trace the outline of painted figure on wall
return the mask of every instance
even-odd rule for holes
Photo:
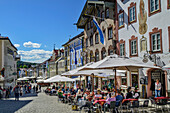
[[[145,11],[144,2],[143,0],[140,0],[140,11],[138,15],[139,23],[139,33],[142,35],[146,33],[147,31],[148,26],[147,25],[146,23],[147,19],[147,12]]]

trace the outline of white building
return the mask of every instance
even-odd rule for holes
[[[119,51],[119,55],[134,58],[139,58],[144,59],[143,61],[145,62],[150,61],[154,63],[156,65],[161,67],[169,63],[170,61],[170,23],[169,18],[170,20],[170,0],[117,0],[118,25]],[[151,79],[155,80],[159,79],[162,84],[162,88],[161,95],[166,95],[167,93],[169,81],[167,75],[168,74],[161,70],[160,70],[149,69],[144,71],[147,75],[148,80],[147,91],[147,97],[152,96],[152,93],[150,89],[151,85]],[[139,86],[141,92],[143,91],[142,86],[139,82],[143,72],[139,71],[140,72],[134,72],[130,75],[129,76],[129,85],[133,86],[133,83],[135,86],[135,84]]]
[[[15,85],[15,81],[17,78],[17,64],[16,64],[18,59],[20,59],[20,58],[17,53],[17,48],[13,45],[8,37],[0,37],[0,69],[1,71],[4,67],[4,78],[1,72],[0,75],[0,84],[2,87],[6,87]]]

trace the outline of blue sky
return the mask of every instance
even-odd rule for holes
[[[54,46],[54,44],[56,44],[56,48],[61,48],[63,43],[67,42],[71,34],[71,37],[75,36],[80,33],[83,29],[77,29],[77,27],[72,24],[76,23],[80,15],[86,1],[87,0],[0,0],[1,7],[0,8],[0,12],[1,16],[0,21],[0,34],[3,36],[8,36],[12,42],[18,49],[18,53],[20,53],[23,61],[40,62],[41,62],[49,57]]]

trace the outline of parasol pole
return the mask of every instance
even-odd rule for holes
[[[116,97],[117,89],[117,85],[116,72],[116,68],[114,68],[115,74],[115,95]]]
[[[80,89],[81,87],[81,74],[80,76]]]
[[[91,76],[92,74],[92,91],[94,91],[94,74],[92,72]]]

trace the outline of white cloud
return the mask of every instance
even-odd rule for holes
[[[14,44],[15,47],[18,48],[20,47],[20,44]]]
[[[37,43],[33,43],[30,41],[26,42],[22,45],[25,47],[29,47],[28,48],[32,47],[33,48],[40,48],[41,46],[42,45]]]
[[[34,49],[30,51],[19,50],[18,53],[19,54],[21,55],[21,60],[24,61],[33,62],[37,63],[41,63],[51,57],[52,53],[52,51],[46,51],[42,49]]]

